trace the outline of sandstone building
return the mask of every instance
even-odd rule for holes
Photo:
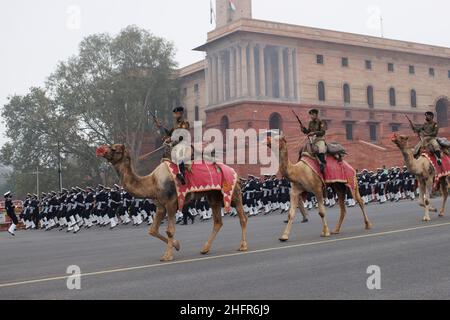
[[[206,53],[206,59],[179,70],[183,102],[187,109],[189,121],[202,120],[206,128],[281,129],[288,138],[292,159],[296,159],[300,141],[304,138],[291,111],[295,110],[306,123],[308,119],[307,112],[311,107],[319,108],[322,118],[328,122],[328,141],[336,140],[344,144],[350,154],[347,160],[357,168],[374,169],[383,165],[402,165],[402,158],[387,138],[394,132],[411,133],[405,115],[409,115],[414,121],[422,122],[426,111],[435,111],[443,135],[450,136],[449,122],[450,112],[450,48],[441,47],[375,37],[252,19],[252,0],[234,0],[236,10],[232,10],[228,0],[216,0],[217,28],[208,34],[207,42],[195,49]],[[239,166],[240,173],[258,172],[254,166]]]

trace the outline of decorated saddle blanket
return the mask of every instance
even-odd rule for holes
[[[339,183],[343,183],[347,185],[353,193],[356,189],[357,185],[356,176],[356,171],[345,161],[338,161],[334,156],[327,155],[327,165],[324,173],[321,172],[319,162],[314,158],[308,155],[304,155],[301,159],[301,161],[308,165],[322,180],[326,184]]]
[[[180,181],[176,177],[179,172],[178,166],[172,162],[168,161],[163,162],[167,165],[169,170],[172,175],[175,182],[178,199],[178,204],[180,209],[184,207],[186,196],[190,193],[197,193],[215,190],[222,192],[224,201],[224,208],[227,213],[231,211],[232,196],[238,181],[238,176],[234,169],[221,163],[215,163],[203,161],[199,162],[192,162],[190,170],[186,170],[185,175],[186,185],[182,185]]]
[[[435,155],[428,153],[423,153],[422,155],[428,159],[431,163],[433,166],[436,173],[435,182],[435,188],[437,187],[439,180],[443,177],[449,176],[450,174],[450,156],[443,154],[441,159],[442,161],[442,166],[437,165],[437,160],[435,156]]]

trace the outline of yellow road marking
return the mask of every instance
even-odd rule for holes
[[[415,227],[395,230],[382,232],[349,237],[326,240],[311,242],[307,243],[290,245],[256,250],[244,252],[239,252],[214,256],[210,256],[202,258],[198,258],[176,261],[139,266],[115,269],[86,273],[79,275],[82,277],[101,275],[138,270],[154,268],[158,267],[206,261],[238,256],[269,252],[297,248],[334,243],[351,240],[376,237],[419,230],[441,227],[446,226],[450,226],[450,222],[447,223],[435,224]],[[0,284],[0,288],[12,287],[16,286],[62,280],[68,279],[71,275],[64,275],[55,277],[45,278]]]

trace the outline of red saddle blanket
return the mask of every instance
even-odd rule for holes
[[[339,183],[343,183],[347,185],[353,193],[355,191],[357,186],[356,177],[356,171],[345,161],[340,162],[336,160],[333,156],[327,155],[327,165],[324,174],[321,172],[319,163],[316,159],[309,156],[302,156],[301,161],[307,164],[315,173],[321,177],[325,184]]]
[[[436,173],[435,182],[435,186],[436,188],[438,181],[439,183],[440,178],[445,177],[450,175],[450,157],[445,154],[444,153],[441,159],[442,161],[442,166],[437,165],[437,161],[436,156],[428,153],[423,153],[422,155],[428,159],[432,164],[434,168]]]
[[[232,196],[238,180],[237,174],[232,168],[221,163],[217,163],[214,165],[213,163],[204,161],[192,163],[190,173],[187,169],[185,175],[186,185],[182,185],[180,181],[175,177],[179,172],[178,166],[170,161],[164,161],[172,175],[175,182],[178,199],[178,203],[180,210],[184,206],[186,196],[190,193],[197,193],[215,190],[222,191],[224,202],[224,208],[227,213],[231,211]]]

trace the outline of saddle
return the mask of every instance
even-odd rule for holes
[[[333,157],[338,161],[342,161],[343,157],[348,154],[347,153],[344,147],[339,143],[336,142],[326,143],[327,149],[327,154]],[[303,155],[306,155],[311,157],[312,155],[316,155],[318,151],[314,144],[308,143],[300,150],[299,158],[299,162]]]

